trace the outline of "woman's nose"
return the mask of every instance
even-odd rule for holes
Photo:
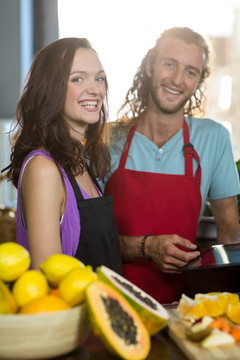
[[[93,93],[95,94],[99,92],[99,87],[96,81],[90,80],[89,80],[86,87],[86,91],[89,93]]]

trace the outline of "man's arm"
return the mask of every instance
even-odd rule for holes
[[[145,243],[145,254],[149,257],[160,267],[163,272],[179,272],[180,269],[190,261],[200,255],[199,251],[196,251],[196,245],[192,244],[189,240],[182,238],[175,234],[171,235],[167,235],[149,236]],[[142,241],[144,236],[123,236],[119,235],[122,256],[123,262],[129,262],[143,257],[141,251],[141,247]],[[184,251],[177,246],[180,246],[190,251]]]
[[[216,200],[210,200],[211,209],[216,222],[217,230],[217,237],[219,242],[225,244],[229,243],[240,242],[240,232],[239,215],[237,206],[237,202],[235,197],[228,197],[228,198]]]

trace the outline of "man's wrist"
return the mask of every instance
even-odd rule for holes
[[[151,236],[153,235],[149,233],[145,235],[142,240],[141,245],[141,254],[143,258],[149,261],[150,260],[152,260],[151,257],[150,257],[147,255],[145,250],[146,246],[146,240]]]

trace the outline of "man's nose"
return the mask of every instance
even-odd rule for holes
[[[172,79],[176,85],[178,85],[182,83],[183,81],[184,75],[184,71],[181,69],[177,68],[172,75]]]

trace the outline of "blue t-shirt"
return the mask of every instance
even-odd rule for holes
[[[224,126],[210,119],[189,118],[185,117],[189,127],[190,137],[190,141],[199,155],[200,159],[202,173],[201,184],[202,207],[200,217],[204,210],[207,197],[212,200],[235,196],[240,193],[239,177],[233,155],[232,146],[229,132]],[[179,174],[181,175],[185,173],[185,167],[183,151],[183,128],[166,143],[160,148],[150,140],[142,134],[136,131],[133,138],[126,164],[126,168],[131,170],[169,174]],[[127,133],[119,142],[117,148],[114,144],[110,147],[111,159],[111,170],[105,182],[118,167],[122,150],[126,140]],[[194,159],[193,167],[195,172],[197,168],[197,161]],[[114,136],[114,127],[112,125],[111,136]]]

